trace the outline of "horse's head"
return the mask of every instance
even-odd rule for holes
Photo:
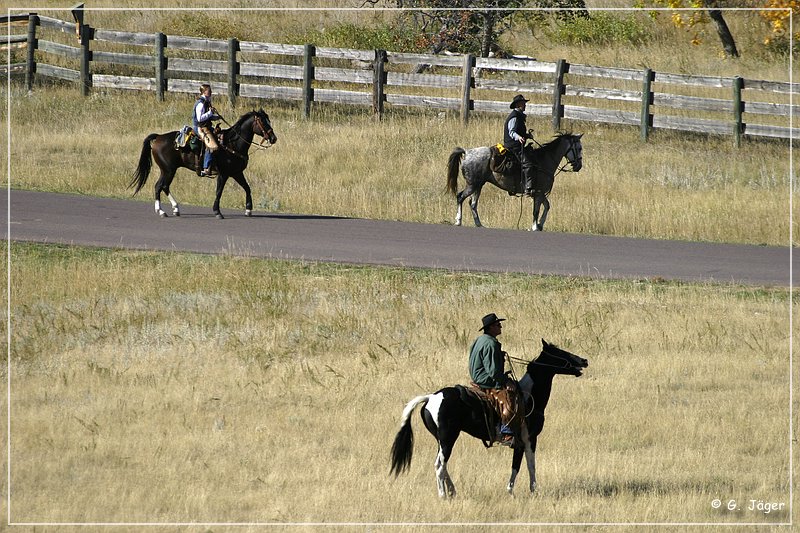
[[[588,366],[588,360],[578,356],[549,343],[542,339],[542,350],[537,358],[529,363],[527,370],[530,375],[537,366],[546,368],[556,374],[562,374],[573,375],[577,377],[582,375],[582,370]]]
[[[566,134],[565,136],[569,141],[569,146],[565,155],[571,166],[574,172],[578,172],[582,167],[582,147],[581,140],[582,134],[580,135]]]
[[[275,144],[277,141],[277,137],[274,132],[268,115],[262,108],[254,113],[253,126],[253,132],[258,134],[271,143],[269,144]]]

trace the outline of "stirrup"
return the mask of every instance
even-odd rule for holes
[[[514,445],[514,436],[510,434],[501,434],[498,440],[496,441],[502,446],[513,447]]]

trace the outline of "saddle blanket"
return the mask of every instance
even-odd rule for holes
[[[189,143],[195,135],[195,134],[191,126],[185,125],[177,133],[175,141],[175,145],[177,149],[182,149],[186,147],[187,143]]]

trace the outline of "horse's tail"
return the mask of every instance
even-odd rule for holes
[[[455,196],[457,193],[457,182],[459,169],[462,157],[467,153],[462,147],[456,147],[449,157],[448,163],[447,184],[447,189]]]
[[[414,437],[410,419],[413,412],[417,405],[426,403],[429,399],[431,395],[423,395],[412,399],[406,406],[403,411],[400,429],[396,436],[391,450],[392,462],[390,473],[396,476],[402,473],[410,467],[413,451]]]
[[[133,175],[132,179],[127,188],[135,187],[133,195],[137,194],[145,184],[149,175],[152,166],[151,147],[151,142],[159,135],[156,133],[152,133],[144,139],[140,156],[137,168]]]

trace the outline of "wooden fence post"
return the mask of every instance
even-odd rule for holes
[[[476,64],[475,55],[467,54],[464,58],[462,77],[462,90],[461,113],[461,120],[464,125],[468,124],[469,116],[469,112],[473,106],[471,99],[471,89],[474,85],[473,70]]]
[[[232,106],[235,107],[237,98],[239,94],[239,86],[237,82],[240,66],[237,60],[237,53],[240,49],[239,42],[236,38],[230,38],[228,41],[228,97]]]
[[[165,54],[165,50],[167,43],[167,38],[165,34],[161,33],[157,33],[155,37],[155,71],[156,93],[157,98],[159,101],[163,101],[165,97],[165,93],[167,86],[166,73],[167,67]]]
[[[314,78],[314,66],[313,61],[316,51],[315,46],[307,43],[304,48],[303,90],[303,99],[304,103],[303,112],[303,118],[309,118],[311,106],[314,98],[314,91],[312,85]]]
[[[555,76],[553,96],[552,119],[552,124],[554,131],[559,131],[561,126],[561,119],[564,114],[564,109],[562,103],[562,95],[565,93],[564,76],[569,70],[569,64],[563,58],[557,61]]]
[[[648,67],[644,72],[643,80],[641,117],[640,130],[641,139],[646,142],[648,139],[650,127],[652,126],[652,116],[650,112],[650,107],[653,102],[652,83],[654,80],[654,72]]]
[[[36,69],[35,54],[38,44],[36,37],[36,29],[39,24],[39,18],[35,13],[31,13],[28,22],[27,45],[26,72],[26,88],[29,94],[32,91]]]
[[[733,102],[734,124],[734,128],[733,132],[734,136],[734,143],[737,148],[740,147],[742,137],[745,127],[743,120],[744,103],[742,100],[742,91],[744,87],[744,79],[738,76],[733,79]]]
[[[90,67],[92,56],[90,48],[90,44],[93,37],[94,31],[92,27],[84,24],[80,26],[80,44],[81,48],[80,71],[80,82],[82,96],[88,96],[92,85],[91,71]]]
[[[385,63],[387,60],[387,52],[384,50],[375,50],[375,54],[373,68],[373,97],[372,102],[373,114],[380,120],[384,111],[385,93],[385,86],[387,78],[385,70]]]

